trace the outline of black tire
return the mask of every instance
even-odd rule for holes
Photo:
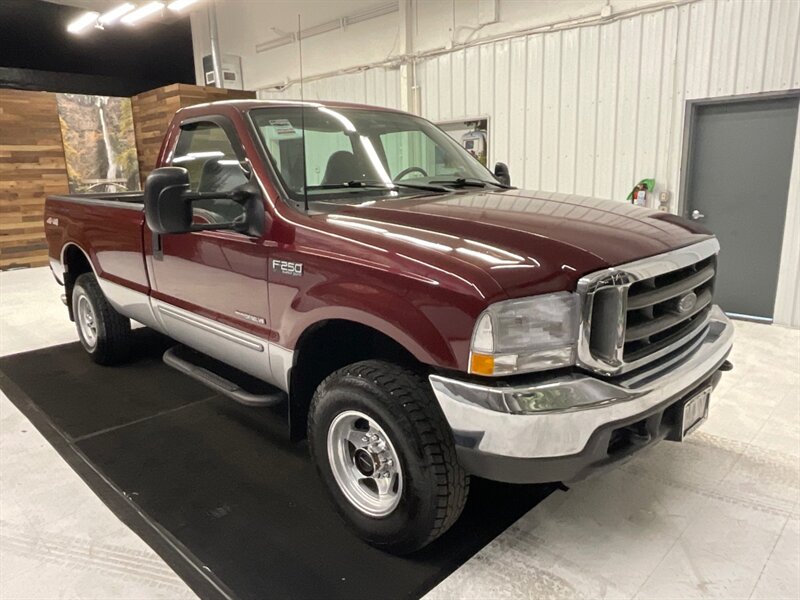
[[[352,364],[335,372],[323,381],[315,392],[309,412],[308,435],[312,457],[339,513],[361,538],[377,548],[397,554],[406,554],[422,548],[446,532],[460,516],[468,495],[469,477],[458,463],[452,433],[425,377],[412,370],[387,362],[371,360]],[[337,483],[328,455],[328,432],[333,420],[346,411],[358,411],[372,418],[389,437],[401,464],[403,481],[399,503],[387,516],[375,517],[367,515],[350,502]]]
[[[71,301],[76,325],[81,343],[94,362],[101,365],[112,365],[121,363],[128,358],[132,341],[131,321],[117,312],[110,304],[104,295],[93,273],[84,273],[77,278],[73,287]],[[93,316],[94,334],[90,333],[82,319],[84,309],[81,304],[88,301]]]

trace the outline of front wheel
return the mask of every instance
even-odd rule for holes
[[[308,434],[312,456],[340,514],[359,536],[378,548],[399,554],[412,552],[426,545],[447,531],[460,515],[468,495],[469,479],[457,460],[452,434],[425,378],[411,370],[383,361],[363,361],[346,367],[330,375],[316,390],[310,410]]]

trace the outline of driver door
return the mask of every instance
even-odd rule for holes
[[[165,331],[176,340],[268,381],[270,377],[266,340],[270,333],[268,298],[267,267],[271,246],[267,240],[232,231],[223,230],[152,236],[149,262],[154,310]],[[193,220],[197,223],[223,223],[245,218],[242,204],[224,197],[223,193],[232,191],[248,183],[249,175],[241,165],[244,158],[240,142],[230,121],[220,117],[182,123],[170,164],[188,169],[192,191],[212,194],[209,198],[193,203]],[[219,198],[212,197],[215,192],[221,193]]]

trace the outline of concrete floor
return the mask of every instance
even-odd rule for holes
[[[727,373],[713,396],[709,420],[683,444],[664,442],[616,470],[573,487],[569,493],[553,493],[431,592],[426,598],[732,598],[800,599],[800,331],[737,321],[732,373]],[[0,394],[0,598],[188,598],[194,595],[157,555],[107,509],[4,395]],[[46,268],[0,273],[0,356],[78,339],[58,298],[60,291]]]

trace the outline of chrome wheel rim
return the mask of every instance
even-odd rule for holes
[[[327,445],[329,462],[335,479],[340,489],[353,506],[363,513],[373,517],[383,517],[389,515],[397,506],[401,500],[403,481],[401,465],[391,440],[384,430],[374,419],[359,411],[352,410],[340,413],[333,420],[328,428]]]
[[[86,343],[90,348],[94,348],[97,343],[98,334],[97,329],[97,322],[94,310],[89,300],[86,296],[82,295],[78,298],[77,307],[77,317],[81,335]]]

